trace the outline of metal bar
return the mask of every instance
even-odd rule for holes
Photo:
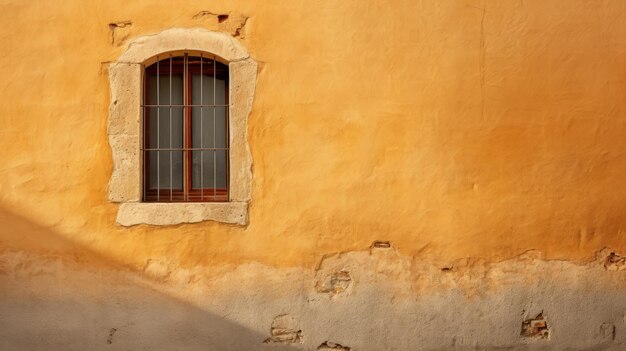
[[[160,105],[160,74],[159,69],[160,71],[159,58],[157,54],[157,74],[156,78],[157,92],[157,104]],[[161,200],[160,199],[160,155],[157,151],[157,201]],[[160,108],[157,108],[157,149],[161,148],[160,147]]]
[[[228,201],[230,197],[230,190],[229,192],[230,186],[230,158],[229,156],[230,152],[229,147],[230,149],[229,128],[229,110],[227,107],[225,110],[225,121],[224,119],[225,127],[225,151],[226,149],[225,156],[225,174],[226,172],[225,185],[227,191]]]
[[[183,153],[184,160],[183,161],[183,176],[184,180],[183,192],[184,200],[188,202],[188,195],[190,184],[188,184],[188,175],[187,173],[191,167],[189,165],[189,153],[186,149]],[[189,81],[188,62],[188,54],[185,52],[183,62],[183,79],[184,89],[183,100],[184,98],[183,104],[188,104],[189,102],[188,79]],[[187,127],[188,120],[187,115],[189,112],[189,107],[185,106],[183,108],[184,117],[183,121],[184,139],[183,143],[185,148],[189,146],[187,144],[190,137],[187,132],[188,126]]]
[[[147,188],[146,187],[146,155],[145,157],[146,152],[142,150],[142,189],[143,187],[142,201],[146,201]],[[146,131],[146,127],[145,108],[141,108],[142,130],[142,149],[145,149],[145,143],[146,137],[145,135]],[[144,74],[142,81],[143,86],[141,99],[145,104],[146,96],[146,86],[147,76],[145,73],[145,68],[142,63],[142,71]]]
[[[228,148],[223,147],[211,148],[207,147],[201,148],[197,147],[199,148],[191,148],[181,149],[177,148],[173,149],[164,148],[158,149],[140,149],[143,151],[149,151],[160,152],[158,151],[168,152],[173,151],[171,152],[182,151],[228,151]]]
[[[216,189],[215,191],[217,180],[217,164],[216,151],[213,151],[213,159],[214,163],[213,168],[214,175],[213,182],[213,199],[215,199],[216,193]],[[212,63],[213,65],[213,103],[216,104],[216,76],[215,71],[216,65],[215,56],[214,54]],[[216,146],[216,110],[215,112],[216,107],[213,107],[213,148],[217,147]]]
[[[200,93],[201,99],[200,104],[203,105],[203,82],[204,78],[203,65],[203,55],[201,52],[200,59],[201,57],[200,66]],[[203,140],[204,129],[203,128],[203,107],[200,107],[200,148],[204,147]],[[200,162],[201,169],[201,173],[200,177],[201,183],[201,200],[204,200],[204,193],[203,188],[204,190],[203,178],[204,180],[203,173],[203,157],[204,151],[200,151],[201,159],[201,164]]]
[[[227,150],[230,148],[161,148],[157,149],[151,148],[146,148],[144,149],[142,148],[143,151],[187,151],[185,150],[194,151],[213,151],[218,150],[216,151],[223,150]]]
[[[230,126],[229,124],[230,112],[229,108],[230,104],[230,78],[227,74],[225,82],[225,98],[224,102],[226,107],[225,108],[225,114],[224,118],[225,128],[225,145],[227,149],[225,153],[225,174],[226,172],[225,186],[227,190],[227,201],[231,200],[230,199],[230,137]]]
[[[172,106],[171,108],[172,100],[172,55],[170,54],[169,60],[170,65],[169,76],[169,105],[170,103],[169,112],[169,147],[172,148]],[[172,151],[169,152],[170,160],[170,201],[172,201],[173,176],[173,174]]]
[[[217,147],[219,148],[159,148],[161,149],[152,148],[140,149],[143,151],[226,151],[230,149],[226,148],[221,148]]]
[[[191,104],[187,105],[183,104],[182,105],[178,104],[168,105],[145,104],[144,104],[140,106],[143,107],[188,107],[226,107],[229,105],[227,104]]]

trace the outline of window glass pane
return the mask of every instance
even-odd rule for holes
[[[215,79],[211,76],[204,74],[200,80],[200,74],[192,74],[192,81],[193,90],[192,95],[192,104],[197,105],[225,105],[226,89],[226,84],[225,80],[219,79]]]
[[[192,185],[194,189],[206,188],[212,188],[225,189],[227,184],[227,150],[221,150],[213,151],[209,150],[207,151],[194,151],[192,156],[193,164]]]
[[[171,103],[170,100],[170,75],[167,73],[162,73],[159,77],[159,85],[157,90],[156,75],[149,76],[149,104],[154,105],[183,105],[183,77],[179,74],[171,74]]]
[[[158,189],[177,189],[182,190],[183,186],[183,151],[148,151],[148,162],[150,165],[150,172],[149,176],[150,180],[149,189],[155,190]]]
[[[195,148],[203,148],[226,147],[226,121],[225,114],[227,109],[224,105],[215,107],[194,107],[192,111],[192,146]],[[192,104],[197,105],[223,105],[226,103],[226,92],[227,86],[225,80],[215,79],[210,76],[204,75],[194,74],[192,77]]]
[[[228,148],[227,123],[227,107],[194,107],[192,110],[192,148]]]
[[[182,190],[183,186],[183,151],[148,151],[149,175],[149,189],[153,190],[160,189],[177,189]]]
[[[148,136],[146,142],[146,148],[153,149],[161,148],[160,149],[183,148],[183,107],[165,107],[161,108],[151,107],[146,107],[146,123],[148,123]],[[156,137],[158,133],[159,138]]]
[[[228,181],[227,176],[227,166],[228,166],[227,162],[228,152],[225,150],[219,150],[215,152],[216,162],[216,174],[217,180],[216,184],[218,189],[226,189]]]
[[[212,106],[210,107],[193,107],[192,112],[192,148],[228,148],[226,106]],[[192,187],[196,189],[203,188],[226,188],[226,170],[227,150],[207,150],[200,152],[193,152]],[[193,104],[213,105],[224,105],[226,101],[226,93],[227,85],[225,80],[214,79],[210,76],[197,74],[192,76],[192,94]]]
[[[162,107],[146,107],[146,121],[149,127],[148,133],[147,148],[183,148],[183,106],[164,106]],[[149,105],[169,105],[170,91],[170,75],[161,75],[159,79],[159,88],[158,92],[159,98],[157,101],[157,77],[152,75],[149,79]],[[171,80],[172,94],[171,94],[173,105],[182,105],[183,101],[183,83],[182,76],[173,75]]]

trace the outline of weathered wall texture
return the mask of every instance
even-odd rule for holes
[[[626,0],[442,0],[374,2],[358,1],[182,1],[178,2],[53,0],[36,2],[0,1],[0,40],[4,48],[0,67],[0,349],[255,349],[270,348],[379,350],[438,349],[626,349],[626,262],[610,252],[626,254],[626,26]],[[260,67],[247,135],[253,158],[253,191],[247,227],[210,222],[161,227],[141,225],[127,228],[114,224],[119,204],[107,201],[107,186],[113,167],[107,136],[108,68],[134,38],[173,28],[202,28],[227,33],[240,41]]]

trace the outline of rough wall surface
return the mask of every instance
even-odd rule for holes
[[[606,247],[626,253],[626,152],[626,2],[619,0],[468,0],[371,2],[355,1],[186,1],[177,3],[61,0],[33,2],[7,0],[0,3],[0,39],[5,48],[0,69],[0,349],[155,349],[157,344],[169,349],[257,349],[268,348],[380,350],[385,349],[624,349],[626,298],[622,257],[600,251]],[[118,60],[131,40],[169,28],[202,28],[226,33],[239,41],[259,64],[256,91],[248,126],[248,139],[254,163],[252,196],[247,227],[209,222],[160,227],[142,225],[126,228],[114,224],[118,206],[106,199],[113,162],[107,139],[108,63]],[[379,247],[366,250],[375,240],[391,241],[391,248]]]
[[[13,246],[0,255],[0,343],[1,350],[43,349],[84,350],[360,350],[625,350],[626,343],[626,259],[607,250],[600,251],[595,259],[586,264],[544,260],[538,251],[530,251],[509,260],[493,263],[478,259],[460,259],[442,266],[404,255],[387,243],[377,242],[362,250],[322,255],[314,268],[280,268],[254,263],[183,268],[166,256],[149,259],[141,269],[128,269],[109,259],[67,242],[43,228],[38,228],[13,215],[2,213],[2,220],[10,219],[29,231],[31,240],[12,237]],[[49,248],[70,250],[72,255],[59,256]]]

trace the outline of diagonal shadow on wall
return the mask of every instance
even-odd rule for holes
[[[114,260],[0,207],[0,350],[267,350],[288,350],[296,348],[289,345],[261,343],[267,336],[160,291],[141,272],[132,272]]]

